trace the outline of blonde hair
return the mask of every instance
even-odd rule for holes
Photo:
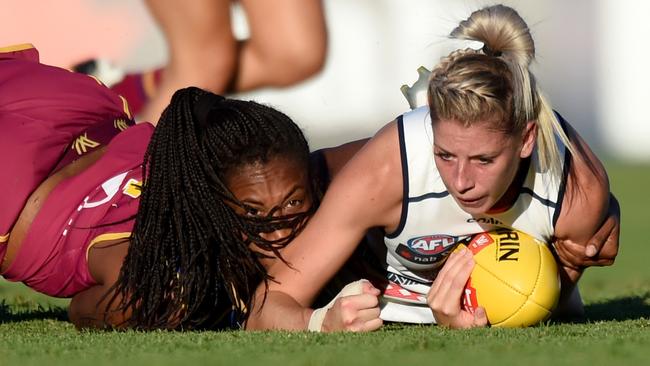
[[[440,118],[457,120],[467,125],[481,121],[492,122],[496,128],[511,134],[522,131],[528,122],[536,119],[538,128],[537,141],[537,151],[540,167],[543,171],[550,170],[554,174],[561,174],[561,165],[560,152],[555,136],[573,153],[573,147],[558,121],[549,104],[537,87],[534,76],[528,68],[535,55],[535,46],[527,24],[514,9],[501,5],[494,5],[473,12],[469,18],[461,22],[450,34],[451,38],[483,42],[484,46],[481,50],[468,49],[456,50],[442,60],[431,73],[428,94],[432,118],[434,122]]]

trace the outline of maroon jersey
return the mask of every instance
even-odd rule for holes
[[[57,297],[69,297],[96,284],[88,269],[88,252],[95,243],[107,240],[129,239],[138,209],[142,180],[142,161],[154,127],[147,122],[126,129],[114,137],[99,160],[79,174],[61,181],[48,196],[33,222],[15,258],[3,275],[8,280],[19,281],[40,292]]]
[[[10,231],[30,194],[50,175],[62,166],[108,142],[117,133],[133,123],[125,100],[91,77],[55,67],[39,64],[38,51],[29,44],[0,48],[0,147],[0,168],[2,172],[0,179],[0,251],[3,252]]]
[[[134,216],[138,209],[142,159],[154,127],[148,123],[130,127],[133,123],[126,101],[92,77],[39,63],[37,50],[30,45],[20,45],[0,49],[0,174],[0,261],[4,256],[10,231],[31,193],[46,179],[59,169],[82,156],[106,144],[106,150],[100,159],[81,173],[60,182],[48,196],[35,218],[12,263],[3,275],[8,280],[21,281],[39,291],[54,296],[71,296],[93,285],[94,281],[88,272],[87,251],[95,242],[129,236]]]

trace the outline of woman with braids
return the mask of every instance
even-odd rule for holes
[[[451,254],[456,245],[449,245],[440,255],[425,261],[407,246],[413,238],[438,235],[453,239],[501,227],[516,228],[554,245],[561,266],[562,288],[560,309],[580,311],[582,304],[574,287],[586,265],[611,265],[619,247],[611,242],[603,246],[590,242],[590,238],[602,224],[611,204],[607,176],[601,164],[578,134],[558,115],[554,113],[538,88],[529,69],[535,50],[528,27],[516,11],[506,6],[496,5],[475,11],[450,34],[452,38],[483,42],[482,49],[460,49],[442,59],[430,76],[428,91],[429,105],[404,114],[380,130],[347,164],[332,182],[318,210],[305,228],[283,252],[283,257],[291,266],[276,262],[267,273],[275,280],[258,289],[255,305],[247,322],[248,329],[280,328],[305,329],[314,317],[322,318],[322,329],[366,331],[380,328],[383,320],[434,323],[456,328],[487,325],[487,318],[483,309],[471,313],[460,307],[461,295],[475,263],[468,249]],[[309,305],[320,289],[337,271],[371,226],[384,229],[383,256],[388,282],[414,295],[401,311],[390,314],[378,309],[378,292],[368,285],[363,291],[367,296],[357,299],[340,298],[327,312],[309,309]],[[384,295],[383,303],[392,300]]]
[[[193,87],[178,91],[156,127],[149,123],[133,124],[125,101],[92,78],[38,63],[38,53],[30,44],[0,49],[0,154],[5,172],[0,180],[0,252],[2,276],[11,281],[20,281],[36,290],[52,296],[72,298],[68,315],[78,327],[119,327],[179,329],[223,328],[243,319],[257,285],[267,278],[264,265],[300,230],[315,203],[318,189],[309,169],[310,157],[307,143],[300,129],[284,114],[258,103],[226,99]],[[326,156],[346,159],[346,148]]]
[[[119,309],[117,317],[128,315],[127,324],[146,329],[157,328],[219,328],[230,325],[233,303],[237,322],[243,320],[254,290],[267,277],[262,261],[279,255],[278,250],[291,240],[311,212],[314,189],[310,186],[308,145],[301,131],[285,114],[256,103],[227,99],[196,88],[188,88],[176,92],[153,133],[144,157],[142,191],[140,203],[127,252],[124,245],[122,250],[126,255],[114,287],[114,296],[104,298],[111,308]],[[88,309],[103,311],[95,305],[96,295],[76,295],[71,306],[72,319],[100,319],[92,314],[85,314],[83,305],[90,301]]]

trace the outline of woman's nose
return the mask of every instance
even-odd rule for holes
[[[454,182],[454,186],[455,190],[459,193],[464,193],[468,191],[474,187],[474,181],[471,177],[470,173],[469,168],[466,163],[461,162],[457,166]]]
[[[276,230],[272,232],[266,232],[260,233],[260,237],[268,241],[275,241],[280,240],[285,238],[290,235],[291,229],[286,228],[288,229],[284,229]]]

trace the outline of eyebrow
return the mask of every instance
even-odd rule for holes
[[[500,151],[494,151],[481,154],[472,155],[469,157],[470,159],[483,158],[493,158],[497,156],[501,153],[501,149]],[[456,156],[455,155],[455,154],[450,152],[439,146],[435,144],[433,146],[441,152],[447,154]]]
[[[285,201],[299,190],[302,189],[304,189],[305,188],[299,185],[295,185],[285,196],[282,200],[283,202]]]
[[[305,190],[304,186],[296,185],[292,187],[292,189],[282,198],[282,202],[284,202],[285,201],[299,190],[301,189]],[[254,199],[246,199],[240,201],[250,206],[264,207],[264,203],[261,202]]]

